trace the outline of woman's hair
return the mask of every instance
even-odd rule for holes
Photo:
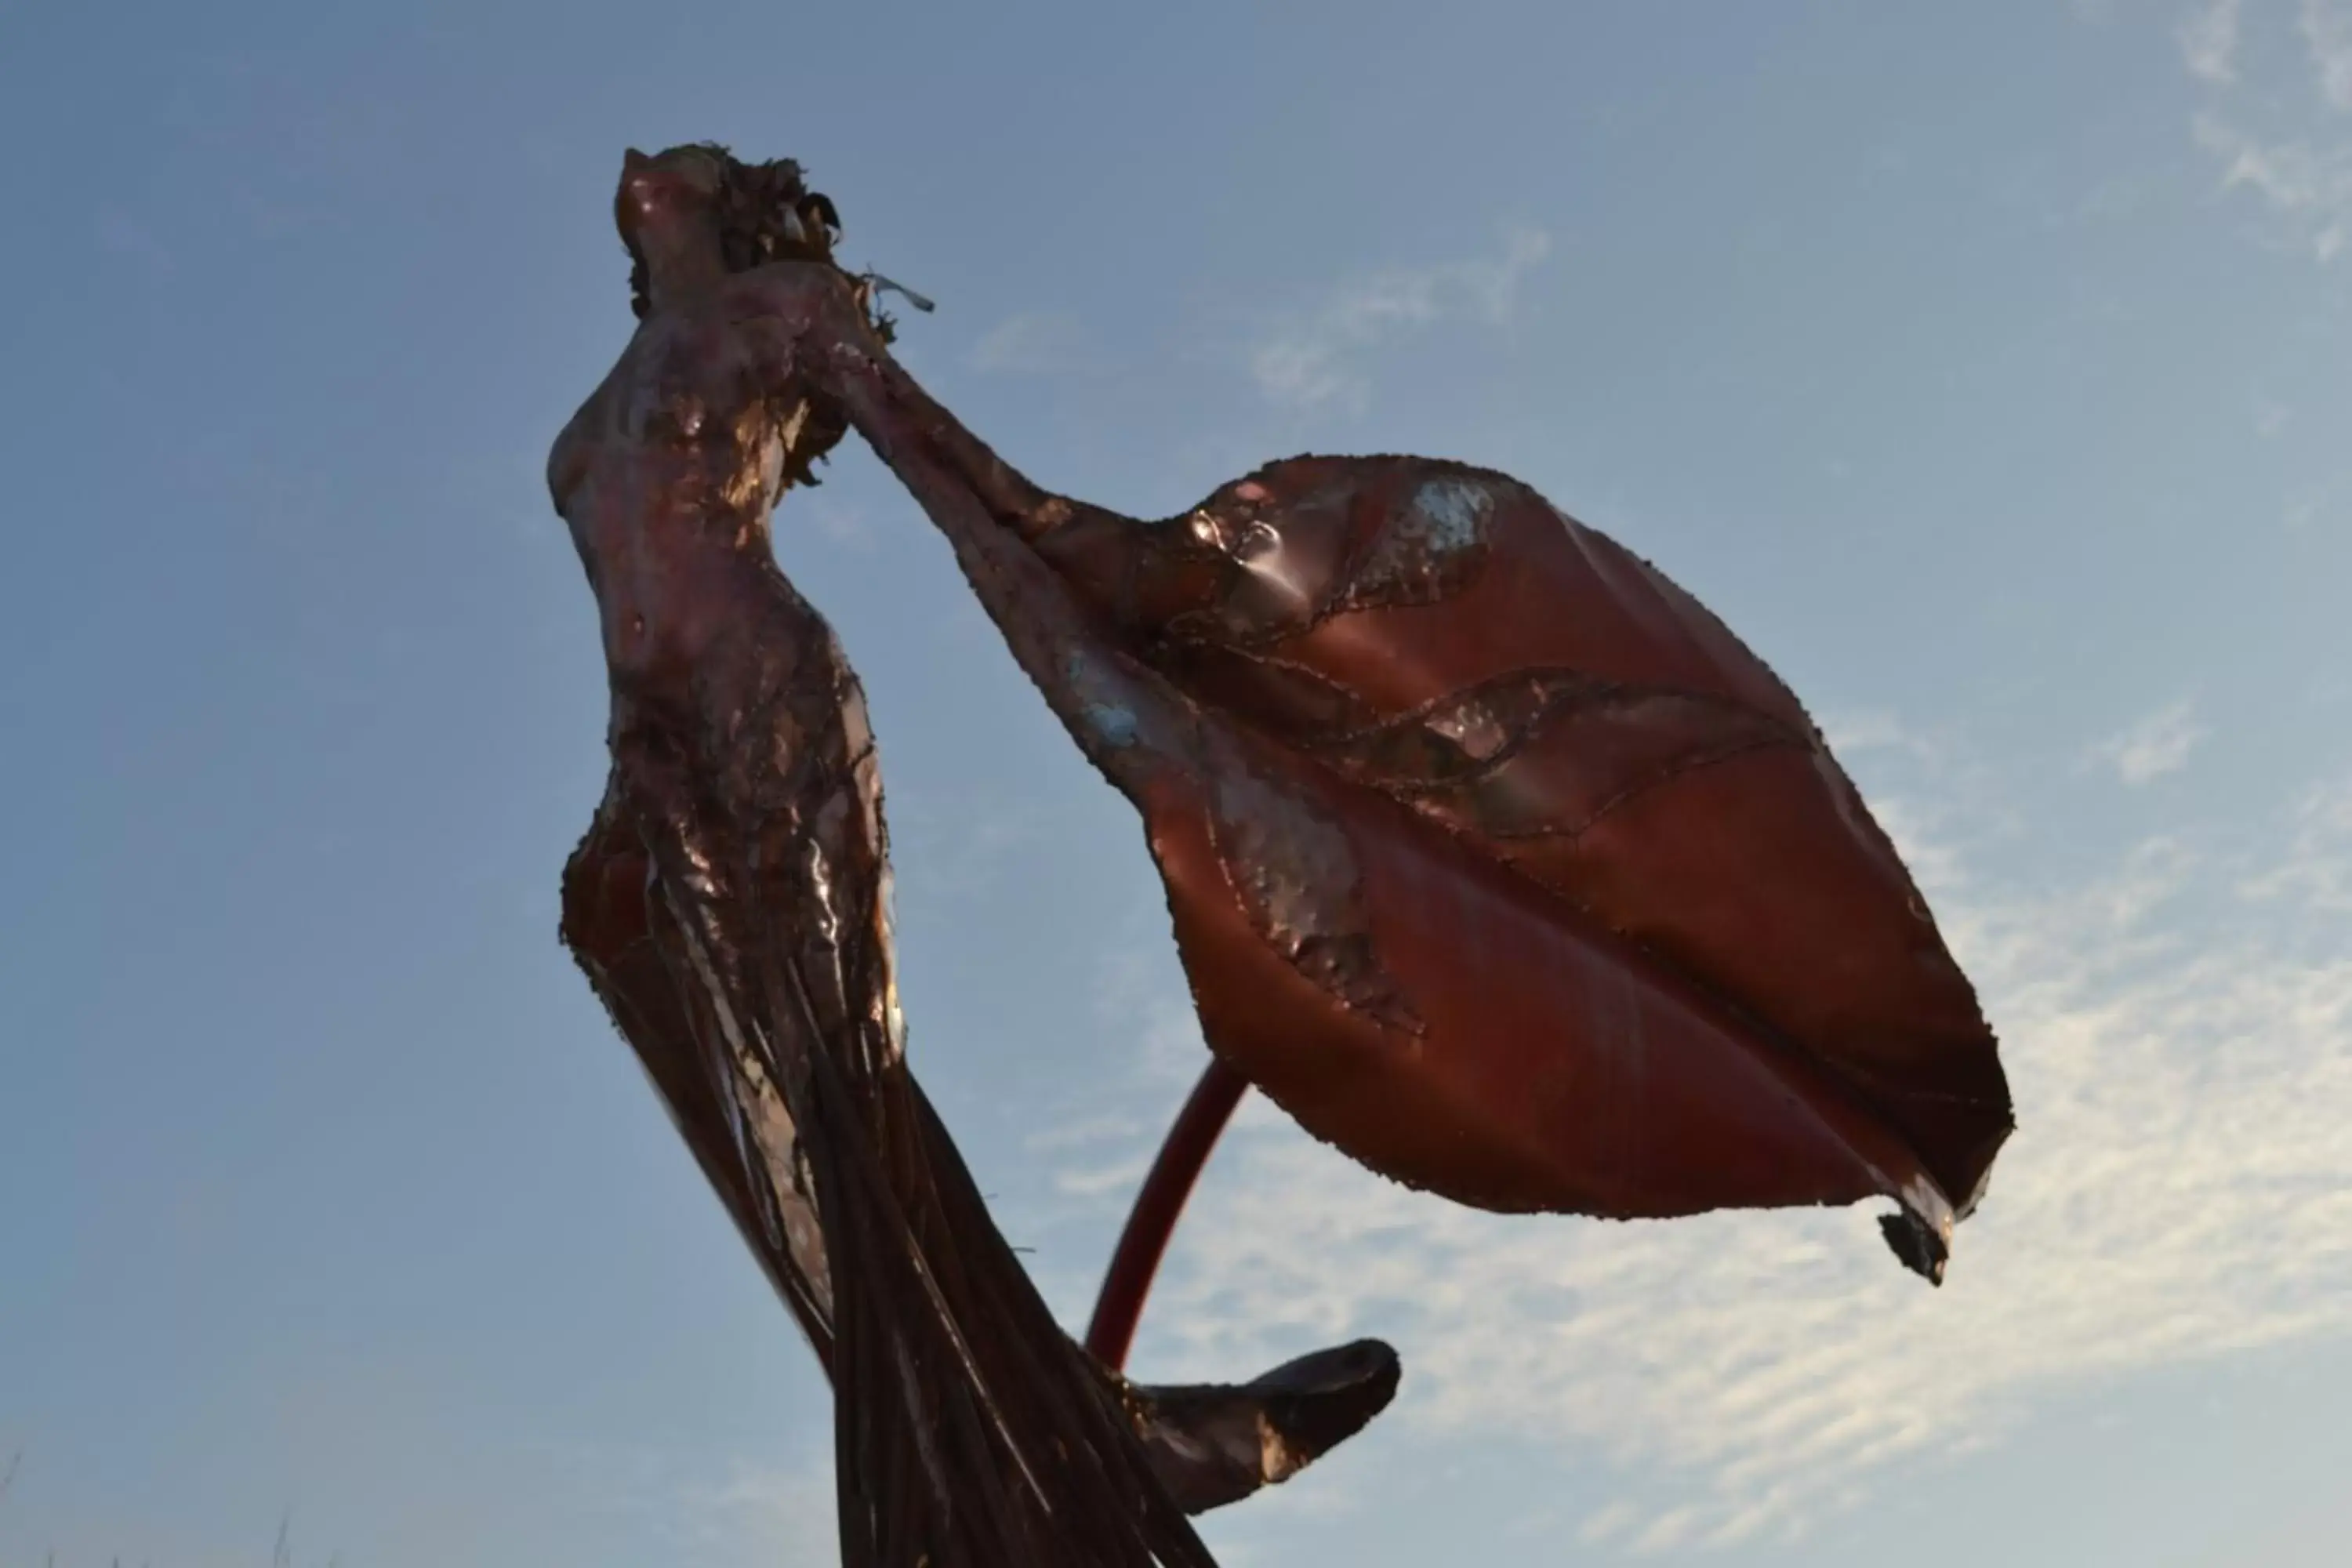
[[[840,225],[831,200],[807,189],[800,164],[790,159],[751,164],[736,160],[725,146],[715,143],[697,143],[667,151],[660,157],[688,151],[703,154],[717,163],[721,174],[716,199],[725,264],[738,272],[779,260],[832,261],[832,247]],[[648,268],[642,256],[632,244],[631,300],[634,313],[642,320],[650,310]]]

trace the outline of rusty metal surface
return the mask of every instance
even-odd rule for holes
[[[1901,1207],[1888,1237],[1906,1264],[1939,1279],[1953,1224],[1975,1205],[2012,1116],[1993,1037],[1910,877],[1792,693],[1714,616],[1657,571],[1507,477],[1428,458],[1299,458],[1260,470],[1176,518],[1145,522],[1045,493],[1007,467],[879,353],[830,351],[821,377],[943,531],[1012,651],[1091,760],[1139,807],[1210,1045],[1312,1131],[1383,1173],[1479,1206],[1630,1217],[1891,1196]],[[1234,856],[1242,840],[1290,843],[1284,857]]]
[[[1268,1486],[1286,1480],[1358,1431],[1391,1401],[1399,1384],[1400,1365],[1394,1350],[1378,1341],[1365,1340],[1298,1357],[1244,1384],[1168,1387],[1135,1391],[1135,1406],[1160,1478],[1187,1511],[1197,1513],[1240,1500]]]
[[[860,688],[829,627],[773,566],[768,517],[788,481],[845,428],[792,366],[791,345],[813,337],[880,350],[857,287],[827,263],[787,268],[802,289],[782,312],[728,260],[719,223],[730,161],[699,148],[627,162],[616,207],[639,268],[643,322],[618,364],[555,443],[548,477],[598,602],[611,691],[610,782],[593,825],[564,872],[562,935],[834,1381],[842,1556],[848,1568],[1210,1563],[1182,1511],[1222,1505],[1287,1477],[1384,1408],[1397,1384],[1394,1352],[1368,1342],[1318,1354],[1248,1384],[1153,1389],[1132,1385],[1066,1339],[996,1230],[970,1175],[908,1068],[897,989],[879,770]]]
[[[1110,1259],[1084,1341],[1089,1352],[1112,1368],[1123,1367],[1139,1325],[1143,1306],[1189,1195],[1222,1133],[1248,1089],[1247,1080],[1214,1056],[1185,1102],[1141,1184]]]

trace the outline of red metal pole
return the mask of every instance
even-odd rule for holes
[[[1179,1113],[1142,1184],[1108,1267],[1086,1338],[1087,1349],[1114,1371],[1124,1367],[1148,1293],[1185,1204],[1219,1137],[1248,1087],[1247,1079],[1213,1055],[1210,1064]]]

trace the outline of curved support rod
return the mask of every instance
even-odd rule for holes
[[[1144,1181],[1108,1268],[1085,1342],[1087,1349],[1114,1371],[1124,1367],[1148,1293],[1185,1204],[1217,1141],[1248,1088],[1247,1079],[1215,1056],[1180,1111]]]

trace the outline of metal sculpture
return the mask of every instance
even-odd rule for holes
[[[1208,1564],[1185,1517],[1289,1477],[1386,1406],[1397,1383],[1394,1352],[1371,1341],[1304,1357],[1244,1385],[1137,1388],[1063,1335],[996,1229],[955,1150],[907,1068],[896,988],[879,777],[861,691],[829,628],[774,567],[768,517],[783,487],[842,435],[794,365],[811,306],[837,331],[871,343],[870,285],[832,267],[823,216],[790,164],[742,165],[711,148],[627,161],[616,216],[637,264],[641,325],[615,368],[556,441],[548,477],[597,598],[612,694],[607,795],[565,875],[563,935],[833,1379],[843,1562],[863,1565]]]
[[[1892,1197],[1889,1242],[1932,1280],[2012,1123],[1994,1041],[1910,878],[1791,693],[1718,622],[1656,571],[1502,475],[1416,458],[1294,458],[1233,483],[1175,519],[1142,522],[1045,491],[1003,464],[895,364],[872,291],[831,261],[832,212],[788,164],[745,166],[710,148],[629,159],[616,210],[639,272],[642,325],[619,364],[557,443],[550,479],[598,597],[613,692],[612,786],[566,879],[565,935],[833,1377],[846,1563],[1205,1563],[1179,1508],[1242,1496],[1360,1427],[1395,1387],[1386,1346],[1342,1347],[1243,1390],[1137,1391],[1116,1373],[1182,1197],[1246,1083],[1373,1170],[1479,1207],[1627,1216]],[[858,688],[828,629],[774,568],[767,518],[782,487],[854,427],[940,527],[1013,654],[1089,759],[1141,812],[1213,1061],[1138,1203],[1082,1352],[1062,1337],[1010,1254],[907,1067],[895,993],[878,776]]]

